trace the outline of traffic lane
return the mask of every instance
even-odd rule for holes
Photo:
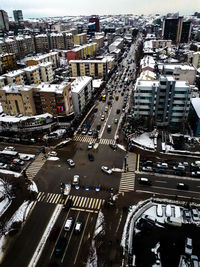
[[[162,176],[158,176],[160,175],[155,176],[150,174],[145,175],[143,174],[136,174],[136,191],[139,190],[146,188],[155,192],[156,191],[164,192],[166,193],[170,191],[175,195],[180,195],[188,196],[192,195],[194,197],[199,197],[200,188],[199,184],[199,180],[192,179],[186,178],[188,179],[184,179],[179,177],[172,176],[174,177]],[[139,184],[138,179],[138,178],[142,178],[141,177],[147,178],[151,180],[153,185],[149,186],[143,186]],[[181,190],[177,189],[177,184],[179,183],[183,183],[189,186],[189,190]]]
[[[17,144],[9,143],[5,143],[1,142],[0,145],[0,150],[2,150],[9,146],[13,146],[17,152],[21,153],[32,154],[36,154],[41,147],[42,146],[30,145]]]
[[[58,229],[58,231],[57,235],[51,235],[51,232],[48,238],[42,253],[38,262],[37,267],[40,267],[47,266],[48,263],[52,263],[54,262],[59,263],[60,259],[56,257],[55,256],[55,248],[58,241],[61,236],[65,233],[63,229],[67,218],[75,216],[76,212],[71,210],[67,211],[64,209],[63,209],[57,219],[53,227]]]
[[[85,235],[85,230],[87,226],[91,213],[90,212],[78,211],[77,212],[74,224],[70,234],[70,237],[67,243],[61,262],[63,265],[64,266],[72,266],[76,263],[77,259],[83,239],[84,233]],[[82,222],[82,230],[79,232],[75,232],[75,222]],[[89,252],[88,250],[85,256],[87,256]]]
[[[122,164],[123,160],[125,154],[123,150],[119,149],[117,151],[113,151],[108,145],[99,145],[97,149],[87,150],[88,143],[71,142],[71,144],[59,150],[57,150],[59,159],[58,161],[47,161],[37,175],[35,179],[39,191],[43,192],[60,193],[60,182],[71,183],[74,175],[80,175],[80,184],[83,186],[87,185],[92,186],[100,185],[106,188],[114,187],[118,187],[120,175],[119,173],[113,173],[112,175],[108,176],[101,171],[101,166],[105,165],[111,168],[122,168]],[[67,162],[68,157],[69,158],[73,159],[75,163],[75,167],[70,168]],[[88,153],[92,153],[94,157],[94,162],[89,161],[88,157]],[[103,178],[106,175],[108,179]]]
[[[2,267],[6,267],[27,266],[31,259],[34,252],[49,221],[55,208],[55,205],[51,205],[44,203],[37,203],[35,207],[30,215],[21,232],[14,242],[8,250],[4,260],[1,264]]]

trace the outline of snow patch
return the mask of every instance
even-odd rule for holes
[[[100,211],[98,215],[98,216],[95,228],[94,234],[94,238],[99,234],[101,233],[104,234],[104,216],[102,212]]]
[[[60,159],[57,157],[48,157],[47,160],[54,161],[56,161]]]
[[[13,171],[6,170],[0,169],[0,173],[7,174],[14,175],[14,177],[18,178],[19,176],[20,178],[21,174]]]
[[[154,142],[154,141],[151,137],[150,139],[151,133],[146,133],[146,132],[142,134],[141,135],[136,137],[133,139],[131,139],[132,142],[144,147],[151,149],[155,149]]]
[[[36,192],[38,193],[38,189],[36,184],[33,180],[32,183],[29,187],[30,192],[31,191]]]
[[[123,150],[126,151],[126,150],[125,146],[118,144],[117,145],[118,147]]]

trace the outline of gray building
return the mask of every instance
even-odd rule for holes
[[[9,31],[9,21],[7,12],[3,10],[0,10],[0,30],[4,32],[7,31]]]
[[[13,13],[14,19],[18,26],[23,26],[24,24],[22,10],[14,10]]]
[[[180,123],[185,122],[188,116],[189,109],[190,103],[190,93],[191,89],[189,84],[185,81],[177,81],[171,76],[161,76],[159,80],[153,81],[149,81],[137,79],[135,87],[135,91],[134,98],[135,99],[134,114],[137,118],[143,117],[147,120],[152,119],[155,125],[160,126],[170,126],[175,127]]]

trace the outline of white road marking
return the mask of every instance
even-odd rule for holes
[[[156,181],[154,182],[163,183],[167,183],[167,181],[154,180]]]

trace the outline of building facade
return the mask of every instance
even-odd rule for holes
[[[16,68],[17,67],[17,63],[15,54],[11,53],[10,54],[6,53],[7,54],[0,54],[0,74],[2,74],[6,72],[6,71],[10,71]]]
[[[85,33],[79,33],[81,34],[77,34],[73,36],[74,44],[75,45],[82,45],[86,43],[87,43],[87,34]]]
[[[3,10],[0,10],[0,30],[4,32],[10,31],[9,30],[9,21],[7,12]]]

